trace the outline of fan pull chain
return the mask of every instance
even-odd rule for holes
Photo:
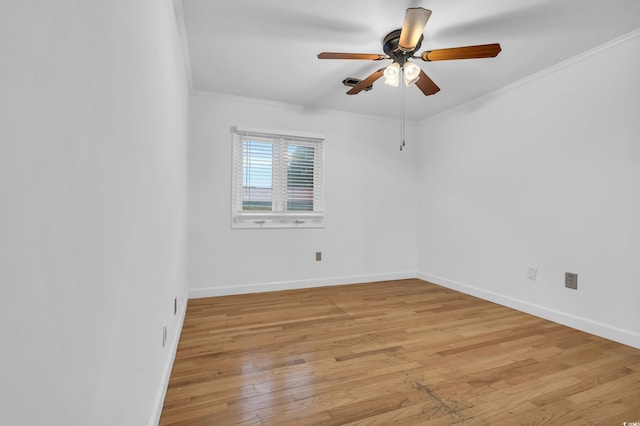
[[[405,146],[405,120],[406,122],[405,113],[405,86],[401,80],[400,84],[401,96],[401,138],[400,151],[403,151],[403,147]],[[403,73],[401,69],[401,76]]]

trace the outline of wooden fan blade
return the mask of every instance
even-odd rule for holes
[[[407,9],[398,44],[399,48],[404,51],[411,51],[415,49],[421,37],[427,22],[432,12],[430,10],[419,7]]]
[[[365,89],[371,85],[383,75],[385,68],[381,68],[370,75],[365,79],[361,81],[346,93],[349,95],[354,95],[360,92]]]
[[[427,75],[422,69],[419,78],[415,84],[423,93],[426,96],[432,95],[441,90]]]
[[[317,55],[318,59],[340,59],[363,60],[380,60],[387,59],[386,55],[378,54],[350,53],[331,52],[322,52]]]
[[[423,52],[420,57],[425,61],[453,60],[460,59],[483,58],[488,58],[497,56],[500,53],[501,49],[499,42],[493,44],[479,45],[462,47],[441,49]]]

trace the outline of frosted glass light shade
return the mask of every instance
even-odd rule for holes
[[[400,77],[400,65],[396,62],[394,62],[384,70],[383,74],[385,78],[385,84],[397,87],[399,85]]]
[[[405,84],[407,87],[415,83],[419,79],[421,70],[416,64],[410,62],[406,62],[403,67],[403,75]]]

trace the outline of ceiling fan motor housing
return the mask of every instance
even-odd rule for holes
[[[417,51],[420,47],[424,37],[422,34],[413,50],[409,51],[404,51],[399,48],[399,42],[402,29],[398,29],[391,32],[384,37],[383,42],[383,51],[392,59],[400,64],[400,66],[404,65],[408,58],[412,57],[415,51]]]

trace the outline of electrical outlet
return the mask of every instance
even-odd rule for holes
[[[163,324],[162,345],[163,349],[166,346],[167,336],[167,323]]]
[[[526,278],[530,280],[534,281],[536,280],[537,272],[537,268],[531,267],[529,267],[527,271],[527,273]]]
[[[578,274],[574,273],[566,272],[565,275],[565,287],[568,288],[577,290],[578,282]]]
[[[322,253],[320,252],[316,252],[316,261],[321,261],[322,259]]]

